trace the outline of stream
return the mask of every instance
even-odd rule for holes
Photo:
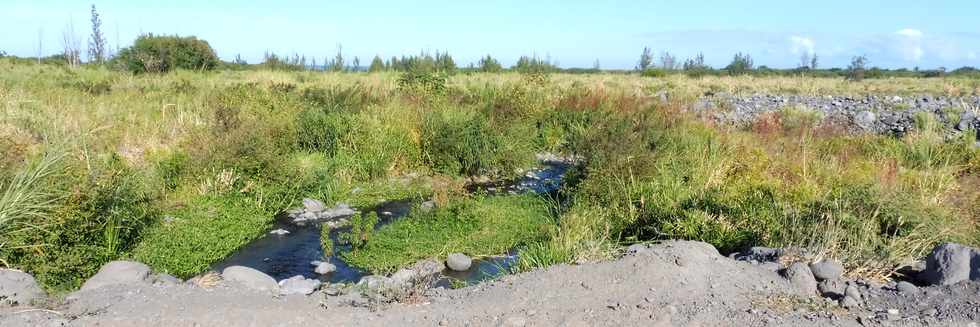
[[[319,275],[314,270],[313,261],[325,261],[321,245],[321,223],[297,225],[285,216],[278,218],[271,230],[286,230],[287,234],[269,233],[251,242],[223,260],[212,265],[212,270],[221,271],[227,267],[236,265],[250,267],[269,275],[278,281],[298,275],[331,283],[355,283],[370,273],[348,265],[339,254],[351,250],[350,246],[339,240],[340,235],[349,231],[350,227],[340,227],[332,229],[329,235],[334,245],[334,254],[325,260],[337,267],[336,271],[325,275]],[[541,167],[528,170],[522,177],[514,180],[472,185],[467,188],[470,192],[481,192],[502,196],[510,194],[527,193],[554,194],[561,186],[566,172],[573,166],[569,162],[558,160],[543,160]],[[517,261],[516,250],[504,255],[474,259],[471,268],[467,271],[459,272],[445,269],[442,275],[471,285],[509,273],[510,269]],[[366,210],[365,212],[377,212],[379,219],[376,229],[408,215],[413,206],[413,202],[409,200],[394,200]],[[436,286],[449,287],[448,280],[442,279]]]

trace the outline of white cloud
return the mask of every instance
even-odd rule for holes
[[[919,30],[909,28],[905,28],[896,32],[898,36],[898,42],[899,50],[905,60],[917,62],[921,60],[925,54],[922,44],[924,33]]]
[[[905,28],[896,32],[898,35],[907,37],[912,38],[920,38],[923,36],[923,32],[919,30],[909,28]]]
[[[798,36],[794,35],[790,37],[791,48],[791,52],[794,54],[806,53],[807,54],[815,54],[815,42],[811,37]]]
[[[967,53],[967,58],[973,60],[973,59],[977,59],[977,53],[972,51],[971,51]]]

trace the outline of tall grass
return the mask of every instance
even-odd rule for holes
[[[22,232],[26,229],[43,229],[45,220],[50,213],[57,208],[57,203],[61,196],[57,190],[50,188],[51,184],[48,179],[54,177],[59,171],[59,165],[64,156],[62,152],[50,151],[39,159],[35,160],[14,176],[8,183],[0,184],[0,236],[1,240],[9,240],[5,236],[11,233]],[[15,245],[0,241],[0,248],[7,246],[38,246],[38,244],[26,245]]]

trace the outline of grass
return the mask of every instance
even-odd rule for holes
[[[396,221],[377,230],[366,245],[359,249],[344,254],[345,259],[355,266],[377,273],[389,273],[423,259],[432,258],[443,259],[450,253],[459,252],[476,257],[498,255],[523,244],[527,244],[547,238],[553,230],[553,223],[548,214],[548,209],[543,201],[533,196],[513,196],[509,197],[490,197],[458,200],[428,213],[422,213],[417,210],[404,219]]]
[[[265,233],[272,222],[273,214],[263,210],[252,200],[241,196],[228,195],[224,196],[210,196],[197,199],[185,207],[173,212],[170,222],[164,222],[149,230],[133,252],[134,258],[153,267],[157,270],[183,278],[188,278],[208,270],[211,264],[228,256],[249,241]]]
[[[519,250],[521,271],[551,264],[597,261],[615,257],[622,245],[671,238],[695,239],[711,243],[724,252],[752,245],[807,246],[844,261],[851,273],[881,277],[898,264],[920,256],[941,240],[980,246],[976,180],[980,174],[980,152],[974,147],[975,131],[947,139],[936,116],[916,116],[917,130],[902,138],[848,135],[817,123],[823,118],[805,108],[786,108],[741,129],[717,126],[682,111],[690,101],[708,92],[826,95],[966,95],[980,93],[980,81],[962,78],[928,79],[897,78],[851,82],[832,78],[739,76],[693,79],[676,74],[653,78],[627,74],[529,76],[521,73],[460,74],[424,81],[425,87],[409,87],[401,74],[261,71],[227,71],[132,75],[99,68],[22,64],[0,58],[0,192],[0,264],[33,272],[48,289],[72,290],[110,259],[133,258],[184,278],[197,273],[265,232],[275,214],[296,206],[304,196],[366,209],[386,200],[434,198],[441,209],[395,222],[369,234],[365,246],[344,255],[358,266],[384,273],[418,260],[460,251],[477,257]],[[534,153],[546,151],[583,156],[585,164],[571,174],[560,209],[534,197],[461,197],[462,182],[474,174],[506,179],[534,163]],[[656,100],[658,92],[667,91],[672,102],[663,105]]]

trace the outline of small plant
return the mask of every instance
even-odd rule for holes
[[[332,229],[328,226],[322,223],[320,233],[320,238],[321,248],[323,252],[323,257],[328,258],[334,255],[334,246],[333,241],[330,236],[331,230]]]
[[[420,95],[436,95],[443,94],[446,90],[447,78],[444,74],[419,70],[412,70],[402,73],[398,80],[398,86],[401,91]]]
[[[367,245],[374,231],[374,229],[378,222],[378,217],[377,213],[372,211],[365,215],[361,213],[356,213],[351,219],[351,231],[345,233],[342,237],[356,250],[360,249]]]

